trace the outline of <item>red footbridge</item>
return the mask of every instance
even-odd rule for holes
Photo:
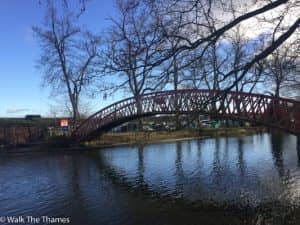
[[[128,98],[112,104],[102,109],[94,114],[84,121],[73,131],[72,136],[77,142],[88,141],[121,124],[129,121],[144,117],[167,114],[202,114],[211,116],[213,118],[220,118],[249,122],[253,124],[262,125],[267,127],[280,129],[298,136],[300,135],[300,101],[283,98],[276,98],[272,96],[240,92],[215,91],[196,89],[186,89],[188,90],[165,91],[150,93],[142,95],[137,98]]]

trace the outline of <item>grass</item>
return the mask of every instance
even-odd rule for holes
[[[211,128],[207,128],[199,130],[190,130],[168,131],[153,131],[131,132],[111,133],[107,133],[92,141],[85,143],[89,146],[94,146],[107,147],[121,145],[130,145],[151,143],[160,142],[179,140],[186,140],[204,138],[208,137],[227,136],[237,136],[248,135],[263,131],[265,130],[260,127],[249,127],[245,128],[216,128],[218,129]]]

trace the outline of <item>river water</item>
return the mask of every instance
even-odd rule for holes
[[[297,139],[294,135],[262,133],[250,136],[236,137],[223,137],[198,140],[163,143],[129,147],[119,147],[88,151],[36,151],[20,153],[6,153],[1,149],[0,156],[0,224],[13,224],[7,222],[7,216],[30,216],[38,218],[42,216],[54,218],[68,217],[70,224],[124,225],[128,224],[151,225],[159,224],[163,225],[222,224],[251,224],[300,224],[300,160],[297,148]],[[41,220],[38,224],[48,224]],[[6,221],[1,221],[1,217],[5,217]],[[25,220],[26,224],[35,224]]]

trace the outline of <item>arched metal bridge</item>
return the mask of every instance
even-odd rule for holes
[[[80,142],[90,140],[99,135],[125,122],[139,118],[144,117],[162,114],[206,114],[214,117],[245,121],[270,127],[281,129],[296,135],[300,135],[300,101],[258,94],[253,94],[241,92],[229,92],[194,89],[186,89],[188,90],[165,91],[150,93],[139,96],[139,98],[128,98],[117,102],[102,109],[91,116],[87,119],[78,127],[74,131],[72,135],[75,140]]]

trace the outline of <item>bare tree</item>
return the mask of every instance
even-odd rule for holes
[[[157,10],[158,16],[163,18],[161,24],[164,36],[168,39],[171,37],[176,39],[176,43],[178,43],[175,47],[167,49],[162,53],[160,58],[152,65],[154,67],[183,52],[189,52],[198,48],[198,60],[206,55],[206,53],[212,49],[215,44],[221,41],[232,30],[239,25],[244,25],[244,29],[256,20],[257,27],[262,27],[267,24],[269,35],[265,35],[264,43],[267,43],[264,48],[254,52],[237,67],[227,71],[223,74],[223,78],[220,82],[231,80],[232,82],[225,86],[227,90],[237,87],[237,83],[244,79],[258,62],[264,59],[284,43],[291,37],[296,34],[300,24],[299,11],[299,2],[294,0],[258,1],[252,1],[248,3],[245,1],[204,0],[194,0],[184,1],[171,0],[167,1],[156,1],[163,5]],[[231,78],[235,76],[235,80]],[[266,32],[262,30],[261,33]]]
[[[231,32],[226,35],[224,41],[226,42],[222,47],[222,54],[226,54],[226,58],[220,70],[222,71],[222,75],[226,76],[228,72],[233,71],[232,76],[227,79],[221,79],[228,82],[222,87],[226,89],[227,85],[234,84],[234,91],[239,92],[247,92],[251,93],[256,88],[258,84],[263,82],[261,74],[261,68],[254,66],[240,79],[240,75],[244,72],[238,68],[240,68],[251,59],[254,54],[264,47],[264,39],[259,38],[250,38],[245,35],[245,31],[238,24]]]
[[[215,60],[210,66],[215,67],[202,72],[210,76],[214,72],[213,79],[214,83],[212,88],[233,89],[243,89],[245,85],[250,86],[249,91],[253,90],[258,77],[251,78],[256,64],[264,59],[284,43],[291,37],[296,34],[300,24],[300,20],[297,16],[299,11],[299,4],[294,0],[282,0],[270,1],[266,0],[249,2],[245,1],[203,0],[173,0],[139,1],[119,0],[117,3],[120,14],[119,19],[113,19],[114,27],[110,33],[111,41],[109,57],[114,61],[110,66],[114,72],[127,74],[130,79],[124,80],[130,87],[132,93],[136,96],[146,90],[144,81],[153,76],[148,74],[156,72],[161,68],[171,69],[167,65],[173,65],[172,71],[175,76],[174,71],[185,71],[184,69],[192,65],[196,68],[195,64],[202,65],[207,65],[207,56],[217,59],[220,43],[236,28],[240,26],[244,29],[255,20],[259,27],[268,24],[268,35],[263,35],[265,44],[263,48],[247,53],[247,58],[236,57],[235,65],[221,70],[220,65],[225,62],[223,58],[219,59],[219,63]],[[194,58],[181,61],[180,65],[167,63],[177,61],[183,55],[195,54]],[[208,85],[209,83],[205,76],[200,76]],[[168,77],[164,81],[170,78],[168,73],[163,73]],[[152,52],[149,56],[149,46]],[[260,37],[258,33],[254,39]],[[139,47],[134,50],[134,45]],[[118,50],[122,54],[117,55]],[[236,51],[242,50],[239,47]],[[276,15],[270,17],[269,14]],[[128,65],[133,65],[130,69]],[[131,53],[127,54],[129,49]],[[242,81],[243,85],[239,87]]]
[[[289,87],[293,87],[297,82],[297,63],[299,63],[297,60],[297,56],[293,55],[293,51],[290,47],[285,45],[273,52],[271,55],[261,62],[262,69],[262,73],[265,79],[265,84],[273,89],[275,97],[280,97],[282,89],[288,91]]]
[[[157,20],[153,17],[147,3],[141,0],[117,0],[116,4],[118,12],[118,16],[111,19],[112,25],[109,30],[105,44],[105,48],[103,53],[104,73],[119,76],[119,79],[114,79],[114,87],[127,89],[135,98],[138,112],[141,112],[140,96],[147,91],[155,90],[159,86],[162,84],[157,76],[150,70],[148,68],[152,63],[158,51],[159,43],[157,27],[158,27]]]
[[[60,4],[61,7],[68,10],[70,8],[69,5],[71,3],[66,0],[55,1],[53,0],[37,0],[39,4],[43,6],[43,5],[47,7],[53,7],[55,2],[59,4]],[[87,2],[88,2],[92,0],[76,0],[78,1],[73,1],[73,3],[76,2],[78,10],[77,8],[76,16],[78,17],[86,10],[86,6]]]
[[[72,109],[72,115],[75,122],[80,118],[79,106],[80,98],[84,90],[90,85],[95,77],[94,63],[98,52],[97,47],[99,44],[99,39],[95,37],[89,32],[83,32],[79,27],[75,25],[77,17],[74,17],[72,13],[66,11],[60,18],[57,14],[56,11],[53,7],[49,7],[43,27],[33,27],[33,30],[39,42],[41,50],[41,55],[37,65],[44,72],[44,85],[51,87],[54,94],[61,94],[69,97],[68,98]]]

